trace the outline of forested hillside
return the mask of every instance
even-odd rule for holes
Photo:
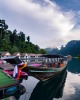
[[[48,50],[46,47],[46,51],[50,54],[55,54],[68,55],[76,56],[80,56],[80,40],[71,40],[73,41],[69,41],[65,46],[62,45],[60,50],[57,48],[52,48],[54,49],[50,48],[52,49],[48,48]],[[51,51],[50,52],[50,50],[51,50]]]
[[[40,49],[40,47],[39,46],[34,44],[31,42],[30,41],[30,36],[28,36],[26,37],[24,32],[20,31],[19,34],[15,28],[13,31],[12,31],[8,29],[8,25],[6,24],[5,20],[0,20],[0,52],[5,51],[9,51],[10,53],[19,52],[24,53],[22,52],[33,53],[40,53],[45,54],[46,53],[44,49]]]

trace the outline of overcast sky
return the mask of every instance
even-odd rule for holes
[[[32,43],[39,45],[41,48],[52,47],[61,47],[61,45],[65,45],[68,41],[73,40],[79,40],[80,38],[80,0],[0,0],[0,19],[4,19],[8,25],[10,30],[18,29],[17,30],[18,32],[23,31],[25,33],[26,37],[29,35]]]

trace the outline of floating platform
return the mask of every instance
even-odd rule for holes
[[[0,100],[19,100],[20,96],[22,95],[26,92],[26,88],[22,85],[20,83],[19,89],[16,93],[12,95],[5,96],[3,97],[5,98],[1,99]]]
[[[1,69],[0,72],[0,99],[4,98],[4,96],[11,95],[15,93],[16,93],[17,90],[19,90],[19,85],[20,83],[9,76],[3,72],[2,71]]]

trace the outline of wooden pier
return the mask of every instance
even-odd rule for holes
[[[19,90],[19,82],[15,80],[6,74],[1,70],[0,71],[0,99],[4,98],[4,96],[11,95],[15,93],[16,93],[17,90]]]

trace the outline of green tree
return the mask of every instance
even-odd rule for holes
[[[28,36],[27,39],[28,42],[30,42],[30,36]]]
[[[8,28],[8,26],[5,22],[5,20],[0,20],[0,39],[3,38],[4,38],[6,31]]]
[[[21,53],[25,52],[30,53],[37,53],[35,54],[40,53],[44,53],[42,54],[46,53],[44,49],[40,49],[38,45],[36,45],[31,42],[30,41],[30,36],[27,36],[26,40],[27,38],[27,41],[25,41],[25,35],[21,30],[17,35],[17,30],[15,29],[14,28],[13,32],[10,30],[8,30],[8,26],[5,22],[5,20],[0,20],[0,51],[8,51],[12,53],[17,52],[21,52]]]
[[[10,52],[12,53],[16,52],[19,52],[18,48],[16,48],[18,47],[14,45],[13,48],[12,47]]]
[[[25,35],[21,30],[19,34],[18,32],[19,39],[21,42],[25,42]]]
[[[40,48],[39,53],[44,54],[48,53],[44,50],[46,49],[41,49]]]
[[[13,31],[10,35],[10,40],[12,47],[17,44],[17,30],[16,29],[14,30]]]
[[[9,47],[9,43],[5,38],[3,40],[2,38],[2,43],[1,44],[3,45],[1,46],[3,51],[8,51]]]

